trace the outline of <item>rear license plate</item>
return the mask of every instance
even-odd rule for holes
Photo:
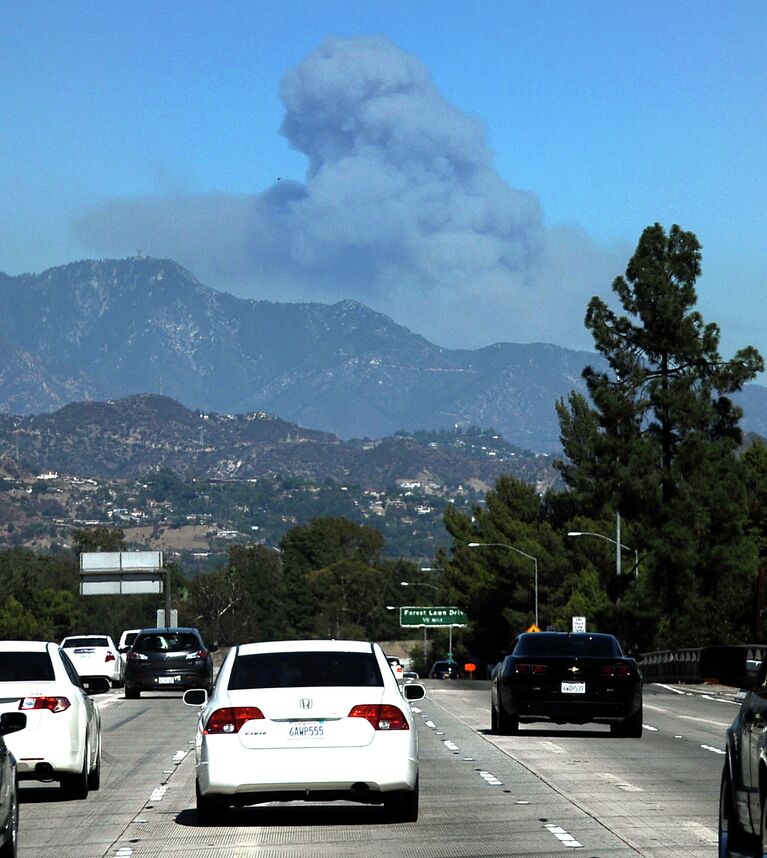
[[[159,676],[157,678],[158,684],[174,684],[181,678],[176,676]]]
[[[322,722],[311,722],[304,721],[291,723],[288,728],[288,738],[293,739],[320,739],[324,738],[324,726]]]
[[[564,694],[585,694],[586,690],[586,682],[561,682],[561,692]]]

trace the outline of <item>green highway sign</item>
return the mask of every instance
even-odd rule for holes
[[[400,610],[400,626],[405,627],[446,626],[464,626],[468,624],[468,618],[463,611],[455,607],[440,607],[402,606]]]

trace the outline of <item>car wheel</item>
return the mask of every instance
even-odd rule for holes
[[[198,822],[203,825],[210,825],[222,822],[225,817],[229,807],[224,796],[206,796],[201,794],[199,784],[196,780],[196,809]]]
[[[75,774],[66,773],[61,775],[60,784],[60,791],[64,798],[70,800],[83,799],[87,798],[89,788],[88,769],[89,756],[87,743],[86,743],[83,762],[82,769],[79,773]]]
[[[384,807],[387,815],[392,822],[398,822],[405,823],[417,821],[419,810],[419,783],[417,778],[413,791],[407,790],[388,793],[384,794]]]
[[[517,734],[519,729],[519,721],[518,716],[509,715],[506,711],[501,700],[499,699],[497,711],[497,729],[499,734],[504,735],[510,735]]]
[[[643,709],[641,705],[636,713],[623,721],[616,724],[611,724],[610,729],[612,734],[619,737],[634,738],[641,738],[643,733]]]
[[[719,858],[730,858],[745,847],[744,837],[738,825],[733,793],[729,773],[729,764],[725,763],[721,781],[719,807],[719,817],[718,854]]]
[[[99,736],[98,745],[98,750],[94,767],[89,773],[87,781],[89,790],[96,791],[100,789],[101,773],[101,741]]]
[[[18,801],[17,784],[14,784],[14,789],[12,790],[11,801],[7,823],[4,831],[5,835],[5,842],[0,848],[0,858],[16,858],[17,854],[18,830],[19,811],[18,806]]]
[[[133,687],[128,687],[126,684],[124,691],[124,695],[125,699],[138,699],[140,696],[140,689]]]

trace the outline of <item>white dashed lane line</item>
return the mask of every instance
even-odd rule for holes
[[[565,830],[559,826],[551,824],[546,824],[544,827],[558,839],[565,847],[578,848],[583,848],[581,843],[577,840]]]

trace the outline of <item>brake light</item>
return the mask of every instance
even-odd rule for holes
[[[387,704],[366,704],[354,706],[349,713],[348,718],[363,718],[368,721],[375,730],[410,730],[409,725],[403,713],[398,707]]]
[[[71,704],[67,697],[41,696],[38,697],[26,697],[21,699],[19,703],[19,710],[27,711],[34,710],[47,710],[55,713],[62,712],[69,708]]]
[[[519,663],[515,665],[515,672],[518,674],[522,674],[529,675],[527,674],[542,675],[547,673],[547,665],[537,664]]]
[[[600,671],[602,676],[610,677],[617,676],[624,677],[630,675],[630,667],[625,664],[619,664],[615,665],[603,665]]]
[[[127,655],[127,661],[145,661],[149,659],[148,655],[134,650],[130,650]]]
[[[204,734],[236,734],[247,721],[264,719],[264,715],[258,707],[233,707],[216,709],[208,719],[203,730]]]
[[[115,656],[111,651],[107,651],[105,658],[105,663],[107,663],[111,661],[115,661]]]
[[[193,652],[187,654],[185,658],[188,660],[200,658],[206,658],[208,654],[206,650],[202,649],[197,651]]]

